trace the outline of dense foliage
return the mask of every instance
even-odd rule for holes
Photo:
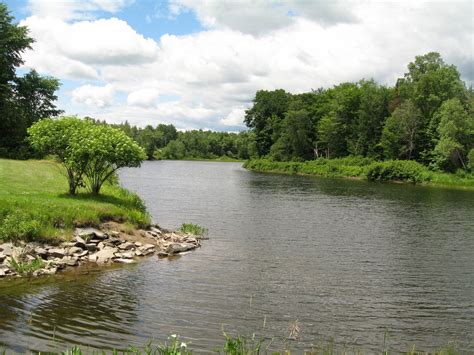
[[[267,157],[276,161],[303,161],[312,159],[360,156],[381,160],[388,159],[414,160],[435,169],[454,171],[458,169],[470,170],[472,165],[469,158],[474,147],[474,91],[466,88],[456,67],[445,63],[439,54],[433,52],[416,58],[408,67],[408,72],[392,87],[381,86],[372,80],[364,80],[354,83],[343,83],[328,89],[318,89],[308,93],[291,94],[280,89],[272,91],[261,90],[256,93],[252,106],[246,111],[245,122],[255,136],[256,152],[259,157]]]
[[[124,167],[138,167],[146,157],[144,150],[132,139],[125,134],[122,130],[88,120],[84,120],[74,117],[65,117],[58,119],[45,119],[38,122],[28,129],[30,144],[41,153],[54,155],[65,168],[68,180],[70,194],[75,194],[78,187],[86,184],[92,193],[98,194],[105,181],[113,176],[118,169]]]
[[[34,39],[29,37],[27,28],[13,23],[13,19],[10,15],[6,6],[0,2],[0,156],[9,157],[24,158],[31,155],[28,145],[25,141],[27,130],[34,122],[46,117],[53,117],[58,115],[62,112],[56,108],[54,102],[57,98],[55,92],[59,87],[59,80],[49,77],[43,77],[33,70],[21,77],[16,76],[16,70],[23,62],[21,55],[25,50],[30,49]]]

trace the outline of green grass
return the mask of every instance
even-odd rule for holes
[[[183,223],[185,224],[182,224],[179,230],[184,233],[190,234],[198,236],[203,236],[208,232],[207,228],[202,227],[196,224],[189,224]]]
[[[54,239],[71,233],[75,226],[96,226],[105,221],[128,222],[137,226],[143,227],[149,224],[150,218],[146,211],[143,203],[138,196],[127,191],[116,184],[106,184],[100,195],[96,196],[90,194],[83,190],[73,197],[67,194],[68,188],[66,179],[60,166],[53,161],[43,160],[20,161],[0,159],[0,240],[43,240]]]
[[[44,267],[45,265],[42,259],[38,258],[29,262],[24,262],[18,261],[13,258],[12,259],[10,265],[13,269],[21,275],[23,276],[27,275],[31,275],[34,271],[38,270]]]
[[[303,162],[282,162],[272,161],[268,159],[257,159],[247,161],[243,166],[248,169],[259,172],[266,172],[301,175],[309,175],[327,177],[366,179],[372,181],[388,181],[407,182],[425,185],[455,187],[474,190],[474,174],[459,172],[455,174],[431,171],[426,167],[414,161],[390,161],[378,162],[369,158],[355,157],[344,157],[346,158],[329,159],[321,158],[316,160]]]

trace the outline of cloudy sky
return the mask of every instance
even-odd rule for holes
[[[30,34],[36,41],[32,50],[24,54],[25,66],[20,72],[33,68],[43,74],[52,75],[61,80],[59,106],[69,114],[86,115],[112,122],[128,121],[138,125],[172,123],[179,129],[199,128],[230,131],[242,130],[243,115],[257,90],[282,88],[295,93],[364,78],[373,78],[381,83],[392,85],[406,70],[406,65],[418,55],[437,50],[448,63],[457,65],[467,85],[474,84],[474,1],[391,1],[370,0],[348,1],[325,0],[114,0],[5,0],[16,20],[30,29]]]

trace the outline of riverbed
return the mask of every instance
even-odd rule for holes
[[[223,343],[222,332],[249,334],[255,332],[274,341],[276,348],[286,342],[295,350],[309,349],[313,343],[331,338],[371,351],[381,350],[386,332],[392,349],[405,351],[413,345],[429,350],[453,340],[465,351],[474,348],[474,192],[407,185],[381,184],[350,180],[254,173],[247,171],[238,163],[158,161],[144,163],[140,169],[126,169],[120,172],[120,180],[124,187],[136,192],[144,199],[155,221],[163,227],[173,229],[184,223],[196,223],[209,229],[209,238],[199,250],[171,259],[150,258],[133,265],[69,273],[50,279],[0,283],[0,344],[15,350],[59,351],[74,344],[96,348],[126,348],[128,344],[141,345],[150,340],[164,341],[169,334],[179,334],[198,352],[212,352]],[[287,340],[290,323],[299,322],[299,341]]]

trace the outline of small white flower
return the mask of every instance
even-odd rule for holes
[[[172,338],[176,338],[178,336],[176,334],[172,334],[171,336]]]
[[[186,348],[187,347],[186,343],[182,342],[181,343],[180,347],[182,348]]]

